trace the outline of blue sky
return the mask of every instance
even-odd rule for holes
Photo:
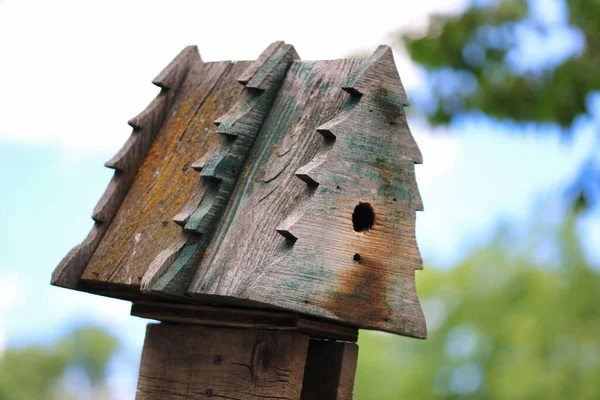
[[[374,50],[378,44],[393,42],[390,33],[401,27],[422,27],[425,15],[432,10],[459,10],[465,3],[439,0],[421,3],[385,15],[365,14],[363,30],[356,35],[346,25],[352,11],[327,20],[332,34],[308,32],[295,22],[267,27],[257,24],[244,37],[223,34],[219,22],[205,19],[199,27],[192,16],[205,12],[216,15],[226,11],[227,5],[212,4],[199,11],[197,3],[175,2],[182,8],[166,7],[165,3],[143,2],[147,15],[138,15],[143,3],[107,1],[86,7],[73,0],[45,2],[7,0],[0,3],[0,52],[2,60],[0,76],[9,77],[0,92],[0,180],[3,189],[0,205],[0,357],[3,347],[52,340],[77,324],[98,323],[122,339],[124,347],[112,366],[111,382],[124,399],[132,397],[146,321],[129,316],[129,303],[50,287],[50,273],[64,255],[87,234],[92,224],[90,214],[112,174],[102,164],[114,154],[130,133],[126,121],[144,107],[158,91],[149,82],[184,45],[197,43],[205,60],[255,58],[268,43],[279,38],[295,44],[303,59],[333,58]],[[467,117],[446,128],[433,129],[417,117],[408,120],[425,159],[416,170],[426,210],[418,216],[417,236],[426,263],[446,267],[458,262],[470,249],[489,240],[500,221],[527,222],[540,202],[554,197],[577,172],[595,139],[600,116],[600,101],[595,104],[595,120],[580,120],[571,143],[533,130],[526,135],[515,135],[514,127],[493,123],[481,117]],[[400,51],[395,58],[409,95],[423,85],[423,75]],[[582,229],[600,236],[600,217],[596,211],[588,217]],[[547,45],[558,53],[571,51],[578,42],[575,34],[569,47],[562,39]],[[233,17],[232,26],[267,18],[259,14]],[[183,21],[174,19],[173,10],[189,9]],[[325,15],[334,15],[338,7],[321,4]],[[306,11],[298,10],[297,20],[312,18]]]

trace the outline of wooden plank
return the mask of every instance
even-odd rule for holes
[[[327,321],[323,321],[293,313],[281,311],[246,309],[227,307],[219,307],[204,305],[157,302],[148,302],[139,301],[132,304],[131,315],[167,322],[171,322],[211,326],[245,328],[285,330],[296,331],[308,334],[312,337],[323,338],[356,342],[358,338],[358,329]]]
[[[280,221],[282,215],[291,210],[306,194],[305,185],[293,176],[293,171],[316,155],[321,146],[322,138],[312,133],[317,126],[335,116],[341,109],[347,94],[339,89],[346,75],[359,61],[341,60],[333,62],[294,62],[278,94],[258,137],[248,162],[253,167],[243,171],[236,189],[236,199],[230,203],[207,251],[208,256],[203,259],[190,289],[190,294],[231,294],[236,298],[260,274],[263,266],[285,243],[274,229]]]
[[[250,63],[215,62],[211,63],[196,64],[185,80],[181,89],[181,95],[177,97],[168,116],[138,172],[131,188],[124,199],[103,240],[99,245],[83,275],[86,284],[91,287],[97,286],[108,292],[111,285],[120,291],[139,291],[140,280],[158,254],[181,243],[182,230],[172,219],[178,208],[182,206],[198,181],[198,175],[189,166],[217,141],[221,139],[212,126],[212,121],[230,107],[239,97],[242,87],[236,82],[237,77]]]
[[[76,246],[62,259],[60,263],[53,272],[51,280],[52,285],[75,289],[81,288],[80,278],[86,266],[93,255],[108,227],[108,224],[100,222],[95,222],[94,225],[83,242]]]
[[[381,47],[368,60],[345,60],[310,62],[294,62],[262,128],[248,163],[252,167],[244,172],[237,185],[235,200],[230,203],[189,289],[191,296],[217,295],[273,306],[366,328],[382,330],[422,338],[426,336],[425,322],[415,289],[415,270],[423,268],[415,236],[415,211],[423,209],[414,174],[414,163],[421,163],[421,155],[407,125],[403,109],[406,99],[389,47]]]
[[[241,80],[250,79],[238,102],[226,113],[214,121],[218,127],[216,131],[223,137],[208,152],[211,157],[202,156],[200,162],[192,163],[195,167],[201,169],[200,182],[183,208],[174,218],[177,223],[183,225],[186,242],[178,241],[178,247],[172,247],[152,262],[152,268],[143,276],[141,288],[144,292],[165,296],[184,296],[198,264],[212,238],[212,234],[228,202],[258,132],[277,93],[291,62],[299,57],[291,45],[276,43],[276,46],[269,46],[257,61],[248,67]]]
[[[172,89],[176,87],[180,87],[183,81],[189,72],[189,68],[185,67],[185,66],[189,59],[201,61],[197,46],[193,45],[185,47],[180,53],[152,82],[157,86],[163,89]]]
[[[403,107],[408,103],[389,47],[382,46],[367,60],[293,61],[297,56],[292,46],[277,42],[267,48],[256,62],[194,63],[189,71],[172,65],[156,81],[164,90],[145,112],[130,121],[135,133],[108,165],[117,171],[94,213],[95,227],[85,241],[65,258],[52,280],[95,291],[133,299],[163,297],[175,300],[285,310],[356,327],[381,330],[422,338],[427,334],[415,287],[415,271],[423,267],[415,236],[415,211],[422,209],[413,166],[423,160],[407,125]],[[162,96],[178,86],[177,95]],[[236,79],[246,83],[243,89]]]
[[[353,397],[353,390],[358,354],[358,347],[356,343],[341,342],[311,339],[309,346],[305,370],[301,400],[351,400]]]
[[[284,43],[283,41],[276,41],[269,45],[261,54],[258,59],[249,66],[238,78],[239,82],[245,85],[252,79],[259,70],[272,56]]]
[[[144,160],[152,143],[163,123],[166,115],[171,109],[172,103],[179,92],[183,81],[193,67],[202,63],[196,46],[187,46],[152,82],[161,88],[161,91],[145,110],[136,117],[129,121],[134,130],[122,149],[110,160],[106,163],[107,167],[115,169],[115,173],[108,186],[95,208],[92,217],[95,222],[93,229],[84,241],[73,249],[61,262],[54,271],[51,282],[54,285],[72,288],[81,288],[80,277],[91,259],[128,191],[140,166]]]
[[[202,399],[208,397],[242,400],[275,399],[300,400],[309,339],[308,335],[295,332],[267,330],[219,328],[186,325],[150,324],[147,329],[139,376],[136,400],[181,400]]]

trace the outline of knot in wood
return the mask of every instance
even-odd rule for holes
[[[272,362],[273,356],[273,343],[266,341],[258,341],[255,345],[253,351],[251,369],[252,376],[255,378],[260,378],[268,372]]]

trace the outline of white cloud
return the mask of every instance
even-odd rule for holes
[[[105,297],[95,297],[93,302],[90,302],[90,310],[94,317],[100,320],[111,320],[115,322],[125,322],[131,318],[130,314],[131,302]]]
[[[400,28],[422,24],[426,14],[431,11],[455,11],[463,8],[466,1],[439,0],[420,2],[391,2],[387,0],[371,0],[368,7],[354,8],[349,2],[306,0],[300,4],[283,6],[279,1],[255,1],[251,8],[246,1],[192,2],[123,1],[110,0],[92,3],[73,0],[37,1],[4,0],[0,5],[0,74],[3,78],[3,86],[0,92],[0,109],[5,110],[0,121],[0,142],[58,145],[66,151],[116,151],[131,132],[125,121],[140,112],[158,91],[149,82],[186,44],[198,44],[204,60],[235,59],[253,59],[272,41],[282,39],[294,44],[303,59],[327,59],[346,56],[357,51],[372,51],[380,43],[391,44],[396,39],[390,34]],[[407,87],[418,84],[419,76],[404,54],[396,54],[403,81]]]
[[[47,289],[53,301],[47,306],[47,311],[51,318],[66,323],[70,321],[80,320],[101,325],[110,330],[129,346],[143,341],[145,331],[144,327],[149,321],[130,316],[131,302],[102,296],[94,296],[87,293],[46,286],[48,287],[38,289],[43,291]]]
[[[452,133],[447,132],[445,128],[438,128],[432,129],[426,122],[421,119],[412,119],[409,121],[412,133],[422,153],[423,159],[423,164],[415,167],[418,182],[421,187],[434,184],[438,179],[447,174],[451,173],[460,155],[460,147],[459,143],[454,137]]]
[[[20,299],[24,284],[19,276],[13,271],[9,271],[7,272],[0,272],[0,316],[3,312],[10,311],[14,307],[15,307]]]

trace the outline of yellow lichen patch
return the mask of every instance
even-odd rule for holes
[[[248,65],[244,62],[232,65],[227,63],[204,63],[205,71],[200,71],[195,78],[201,80],[200,84],[189,85],[174,103],[144,162],[141,166],[127,195],[83,275],[83,279],[90,281],[139,286],[141,278],[156,255],[173,244],[182,228],[171,220],[188,200],[200,178],[199,174],[189,166],[221,142],[222,136],[216,132],[213,121],[228,111],[239,97],[243,88],[235,79]],[[213,82],[203,82],[202,76],[212,75]]]

